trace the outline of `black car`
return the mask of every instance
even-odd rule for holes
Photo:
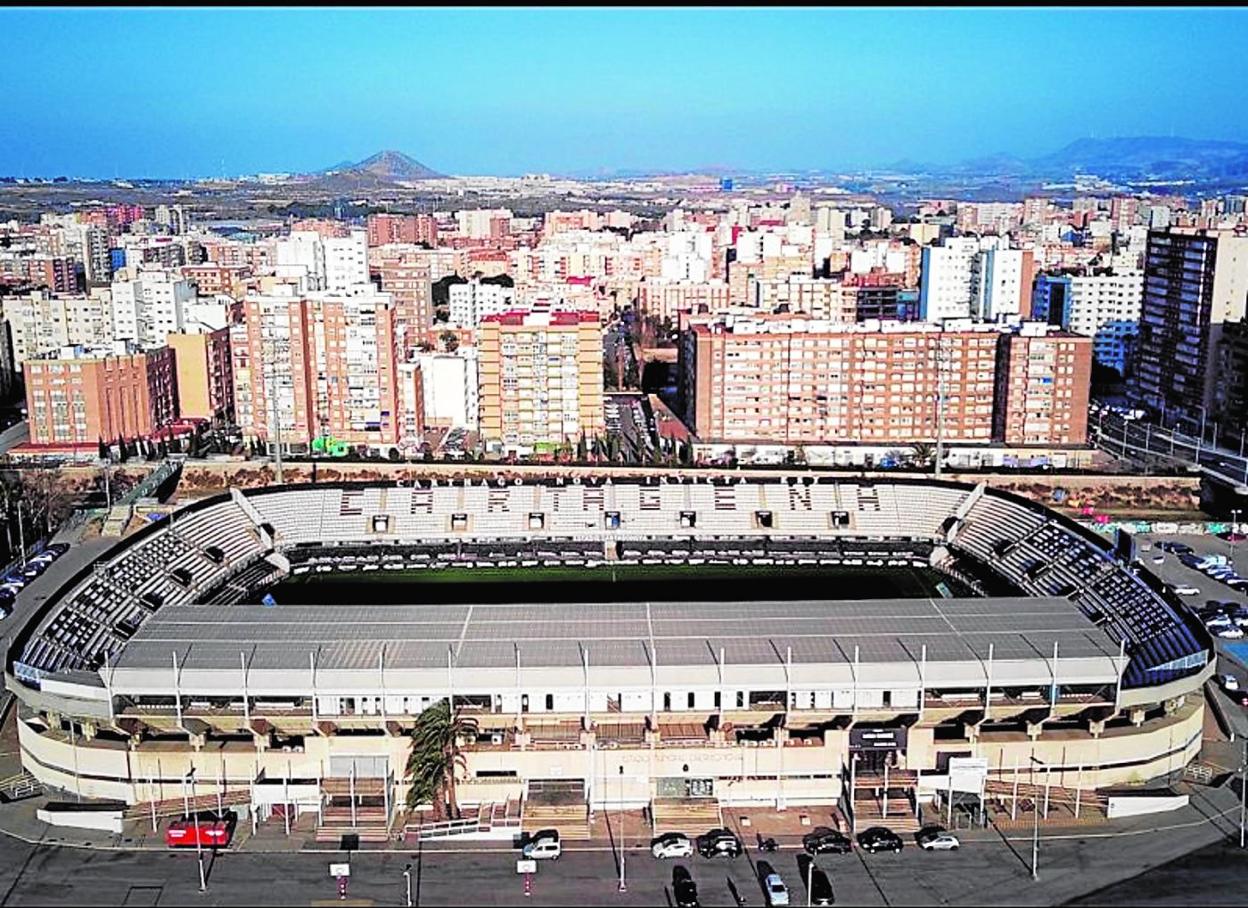
[[[721,856],[736,858],[743,852],[743,845],[739,837],[727,829],[720,828],[711,830],[697,837],[696,846],[699,854],[706,858]]]
[[[852,841],[848,836],[828,827],[819,827],[804,835],[802,841],[803,847],[807,854],[813,855],[830,853],[837,854],[851,853],[853,845]]]
[[[823,870],[815,868],[810,871],[809,882],[810,893],[809,891],[810,904],[820,906],[828,906],[833,905],[835,901],[832,886],[829,879]]]
[[[903,850],[904,842],[895,832],[883,827],[871,827],[858,834],[858,844],[865,851],[873,854],[880,851],[886,851],[899,852]]]
[[[677,908],[695,908],[699,905],[697,887],[688,870],[682,865],[678,865],[673,868],[672,885]]]
[[[1157,548],[1163,551],[1178,554],[1191,554],[1194,550],[1189,546],[1182,543],[1166,541],[1162,541],[1157,544]]]

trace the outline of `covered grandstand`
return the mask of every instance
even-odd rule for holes
[[[1119,560],[1109,542],[1034,502],[985,487],[938,481],[880,482],[805,476],[780,479],[492,481],[282,486],[205,498],[126,538],[62,588],[10,648],[7,683],[24,703],[19,730],[28,769],[47,783],[134,802],[156,797],[171,764],[192,766],[219,751],[222,785],[254,785],[280,770],[321,781],[364,770],[382,781],[388,819],[401,798],[406,732],[426,707],[446,697],[480,718],[483,738],[470,744],[469,779],[487,798],[522,799],[531,781],[557,776],[578,779],[589,805],[609,798],[594,754],[608,748],[636,776],[617,798],[650,804],[666,777],[692,774],[718,781],[723,800],[836,801],[855,754],[855,728],[904,729],[891,757],[899,771],[938,773],[951,756],[982,755],[999,773],[1039,753],[1098,785],[1159,775],[1186,761],[1199,743],[1200,702],[1189,699],[1212,670],[1208,635],[1145,569]],[[984,594],[974,597],[769,602],[254,605],[257,591],[300,570],[483,570],[497,564],[603,564],[714,560],[726,550],[782,573],[796,563],[867,564],[881,571],[922,564]],[[65,727],[91,742],[61,753]],[[84,752],[102,765],[83,769]]]

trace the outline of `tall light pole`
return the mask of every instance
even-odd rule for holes
[[[1032,858],[1031,874],[1033,881],[1038,879],[1039,830],[1040,807],[1033,797],[1033,810],[1034,814],[1033,825]],[[1049,769],[1048,765],[1033,755],[1029,758],[1032,762],[1045,767],[1046,779]]]
[[[622,764],[619,769],[620,791],[621,840],[619,865],[620,869],[620,876],[617,890],[621,893],[627,893],[625,870],[626,838],[626,819],[624,807],[624,768]]]
[[[199,876],[199,889],[201,893],[206,891],[206,880],[198,814],[198,809],[192,814],[194,825]],[[187,801],[184,787],[184,804],[188,812],[190,812],[190,801],[194,801],[195,767],[187,773],[185,779],[191,783],[191,798]]]
[[[406,903],[407,908],[411,908],[412,904],[411,879],[411,865],[409,862],[405,867],[403,874],[406,886]]]
[[[1236,540],[1239,529],[1239,516],[1242,509],[1231,509],[1232,525],[1229,540],[1230,556],[1233,567]]]
[[[815,862],[812,856],[807,866],[806,893],[807,896],[806,903],[807,908],[811,908],[812,904],[812,895],[811,890],[813,879],[813,871],[815,866]],[[887,792],[885,792],[885,798],[887,798]]]
[[[1241,765],[1241,794],[1240,817],[1240,845],[1241,849],[1245,848],[1248,829],[1245,824],[1245,817],[1248,812],[1248,739],[1245,739],[1245,753]]]

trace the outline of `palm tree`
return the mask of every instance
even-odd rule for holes
[[[467,738],[475,740],[478,729],[477,719],[452,713],[447,699],[443,699],[423,710],[412,733],[412,749],[407,762],[406,773],[409,784],[407,802],[409,809],[427,803],[433,805],[435,819],[460,818],[460,812],[456,798],[455,779],[457,771],[466,768],[466,759],[460,747],[461,740]]]
[[[919,465],[925,468],[931,465],[935,459],[935,447],[928,443],[916,443],[911,447],[910,451],[912,459]]]

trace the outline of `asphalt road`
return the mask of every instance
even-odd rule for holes
[[[404,867],[411,863],[412,905],[562,905],[670,906],[672,867],[682,863],[696,880],[703,906],[735,906],[734,889],[752,906],[766,904],[756,878],[762,859],[774,866],[788,884],[793,905],[804,905],[806,895],[794,847],[764,856],[752,848],[739,859],[656,861],[643,846],[630,848],[625,861],[627,892],[618,891],[619,867],[613,846],[570,842],[561,860],[541,864],[526,898],[523,878],[515,873],[516,850],[490,843],[442,844],[411,852],[222,853],[209,862],[207,892],[200,894],[195,852],[94,850],[6,841],[0,849],[0,905],[223,905],[340,904],[329,863],[350,860],[349,904],[405,905]],[[1220,791],[1216,804],[1198,795],[1196,810],[1116,824],[1112,835],[1103,827],[1072,833],[1053,830],[1042,837],[1039,882],[1030,880],[1030,837],[1023,831],[1007,839],[994,829],[958,830],[964,846],[958,852],[926,853],[909,844],[901,854],[820,856],[816,863],[830,878],[838,904],[873,906],[912,905],[1059,904],[1128,879],[1236,833],[1234,796]],[[1121,902],[1144,903],[1151,892],[1138,887],[1122,889]]]

